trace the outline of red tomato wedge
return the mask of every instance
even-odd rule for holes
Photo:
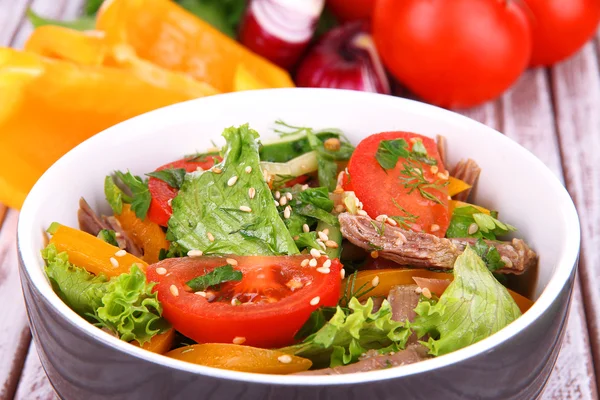
[[[231,343],[236,339],[236,343],[257,347],[274,348],[292,344],[296,333],[308,319],[312,311],[322,306],[335,306],[338,302],[341,283],[340,271],[343,265],[337,260],[332,260],[329,274],[316,271],[328,258],[319,257],[317,267],[301,267],[301,262],[310,256],[264,256],[228,257],[237,261],[235,268],[243,273],[242,281],[227,282],[204,291],[206,297],[191,292],[186,283],[194,278],[205,274],[228,263],[224,257],[176,258],[168,259],[147,267],[148,281],[158,282],[154,289],[163,306],[164,316],[176,330],[199,343]]]
[[[172,213],[172,208],[169,202],[177,195],[178,189],[170,186],[166,182],[151,176],[148,182],[148,186],[151,196],[151,201],[147,216],[153,222],[162,226],[167,226],[168,221]],[[222,160],[219,156],[208,156],[201,160],[189,159],[184,159],[172,162],[160,167],[155,171],[171,168],[175,169],[182,168],[189,172],[196,171],[198,167],[205,169],[211,168],[214,164],[214,159]]]
[[[352,187],[357,197],[363,204],[363,209],[373,218],[382,215],[399,217],[401,227],[433,234],[440,237],[444,236],[450,221],[448,206],[448,174],[438,154],[436,143],[433,139],[415,133],[403,132],[385,132],[372,135],[360,142],[350,160],[348,167]],[[421,140],[429,157],[438,161],[434,167],[423,162],[400,158],[394,169],[384,170],[375,157],[381,140],[405,139],[411,151],[416,140]],[[416,174],[422,173],[423,180],[421,185]],[[407,164],[413,173],[405,172]],[[435,197],[435,201],[426,197]]]

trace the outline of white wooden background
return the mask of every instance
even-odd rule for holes
[[[563,180],[575,201],[581,220],[583,242],[579,274],[576,284],[566,337],[556,365],[542,397],[545,400],[598,400],[598,378],[600,374],[600,80],[598,59],[600,41],[597,37],[573,58],[550,69],[536,69],[527,71],[515,86],[500,99],[477,108],[461,111],[466,115],[501,131],[533,152]],[[30,335],[18,276],[15,237],[18,212],[7,209],[0,204],[0,315],[0,400],[53,400],[55,395],[43,371]],[[0,45],[20,48],[33,29],[25,19],[26,8],[30,7],[44,16],[65,19],[74,18],[80,9],[83,0],[0,0]]]

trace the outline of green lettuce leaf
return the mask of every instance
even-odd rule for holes
[[[100,230],[97,236],[100,239],[114,246],[119,247],[119,245],[116,238],[116,232],[113,230],[105,229],[101,229],[103,230]]]
[[[477,342],[493,334],[509,324],[521,315],[519,308],[504,286],[497,281],[473,249],[467,247],[463,253],[457,259],[454,265],[454,279],[437,302],[433,300],[422,298],[416,308],[417,317],[411,326],[420,338],[429,333],[429,340],[422,343],[429,348],[430,354],[437,356],[449,353]]]
[[[454,209],[449,227],[446,234],[447,238],[463,238],[468,237],[481,238],[491,240],[495,240],[499,237],[509,233],[517,229],[511,225],[502,222],[492,216],[485,214],[473,206],[466,206],[464,207],[458,207]],[[474,234],[469,234],[469,228],[474,222],[477,226],[477,230]]]
[[[177,197],[172,201],[173,213],[169,221],[169,236],[186,250],[197,249],[209,254],[266,255],[297,254],[298,250],[293,239],[279,215],[269,188],[265,181],[259,164],[258,143],[258,133],[245,125],[229,128],[224,131],[223,135],[227,141],[223,161],[214,167],[222,172],[217,174],[211,170],[187,174]],[[254,188],[255,198],[249,199],[249,188]],[[252,212],[247,212],[239,207],[249,207]],[[229,184],[233,178],[238,177],[234,184]],[[250,172],[246,172],[247,167],[251,168]]]
[[[385,299],[378,312],[373,312],[373,302],[371,298],[363,305],[354,297],[348,304],[349,311],[345,311],[339,306],[332,318],[315,333],[309,336],[301,343],[280,349],[284,352],[308,358],[317,364],[328,359],[331,367],[357,362],[361,354],[370,349],[378,349],[381,354],[391,351],[395,351],[404,348],[411,333],[408,322],[400,322],[392,320],[392,312],[390,304]]]
[[[42,252],[42,256],[46,262],[46,273],[54,290],[67,305],[80,315],[97,326],[109,330],[125,341],[137,340],[141,345],[168,326],[167,322],[161,318],[162,312],[162,307],[157,298],[156,293],[152,293],[153,283],[146,283],[146,278],[143,272],[134,264],[131,268],[130,273],[114,277],[109,281],[102,275],[96,276],[70,263],[66,252],[58,253],[54,244],[49,244]]]
[[[104,183],[104,187],[105,197],[111,208],[115,214],[120,215],[122,212],[123,202],[131,203],[133,199],[122,191],[116,183],[112,176],[106,176]]]

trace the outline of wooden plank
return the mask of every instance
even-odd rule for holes
[[[32,342],[28,352],[18,389],[15,396],[14,400],[52,400],[58,398],[46,376],[38,356],[35,344]]]
[[[549,88],[545,71],[541,69],[528,70],[511,89],[499,101],[486,104],[480,107],[461,112],[468,116],[501,131],[531,151],[547,165],[558,177],[562,180],[562,169]],[[542,396],[543,400],[574,399],[597,399],[597,392],[589,349],[589,342],[584,310],[581,298],[580,285],[578,280],[574,289],[574,296],[565,339],[555,367]]]
[[[28,326],[24,303],[22,297],[20,282],[18,274],[18,265],[15,241],[18,213],[14,210],[9,210],[0,231],[0,304],[11,305],[4,308],[0,315],[0,367],[0,399],[10,399],[15,392],[31,337]]]
[[[579,268],[590,336],[592,352],[595,363],[596,377],[600,378],[600,290],[600,204],[600,114],[600,77],[598,71],[597,52],[592,42],[574,57],[552,68],[551,78],[561,151],[562,151],[566,185],[574,200],[580,217],[582,238],[582,245]]]

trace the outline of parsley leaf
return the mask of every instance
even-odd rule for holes
[[[120,215],[122,211],[122,207],[123,201],[131,204],[132,198],[124,193],[116,184],[112,176],[106,176],[104,186],[105,197],[111,208],[116,215]]]
[[[501,256],[499,252],[496,247],[487,245],[483,239],[478,239],[474,246],[475,251],[482,259],[485,263],[488,269],[492,272],[502,269],[505,265],[504,261],[501,260]]]
[[[211,271],[203,275],[197,277],[187,282],[186,285],[190,287],[194,291],[204,291],[210,287],[218,285],[222,283],[233,281],[241,281],[243,276],[241,271],[234,270],[232,265],[226,263],[226,265],[218,267]]]
[[[97,236],[100,239],[114,246],[119,247],[119,245],[116,239],[116,234],[114,230],[105,229],[101,229],[103,230],[100,230]]]
[[[468,237],[481,238],[491,240],[495,240],[499,237],[517,229],[511,225],[506,224],[491,216],[483,213],[473,206],[466,206],[464,207],[458,207],[454,209],[449,227],[446,233],[446,237],[451,238],[461,238]],[[469,233],[470,229],[475,224],[476,228],[475,233]]]
[[[115,171],[115,175],[129,188],[132,194],[131,202],[131,208],[135,213],[138,218],[144,220],[150,205],[151,197],[146,180],[144,180],[140,177],[132,175],[128,170],[127,174],[120,171]],[[129,202],[124,199],[124,201]]]
[[[165,182],[170,186],[174,188],[179,189],[183,183],[185,176],[187,172],[184,168],[167,168],[163,170],[152,172],[145,175],[156,178]]]
[[[394,169],[400,158],[409,158],[408,142],[404,139],[396,139],[394,140],[382,140],[379,144],[375,157],[382,168],[386,169]]]

